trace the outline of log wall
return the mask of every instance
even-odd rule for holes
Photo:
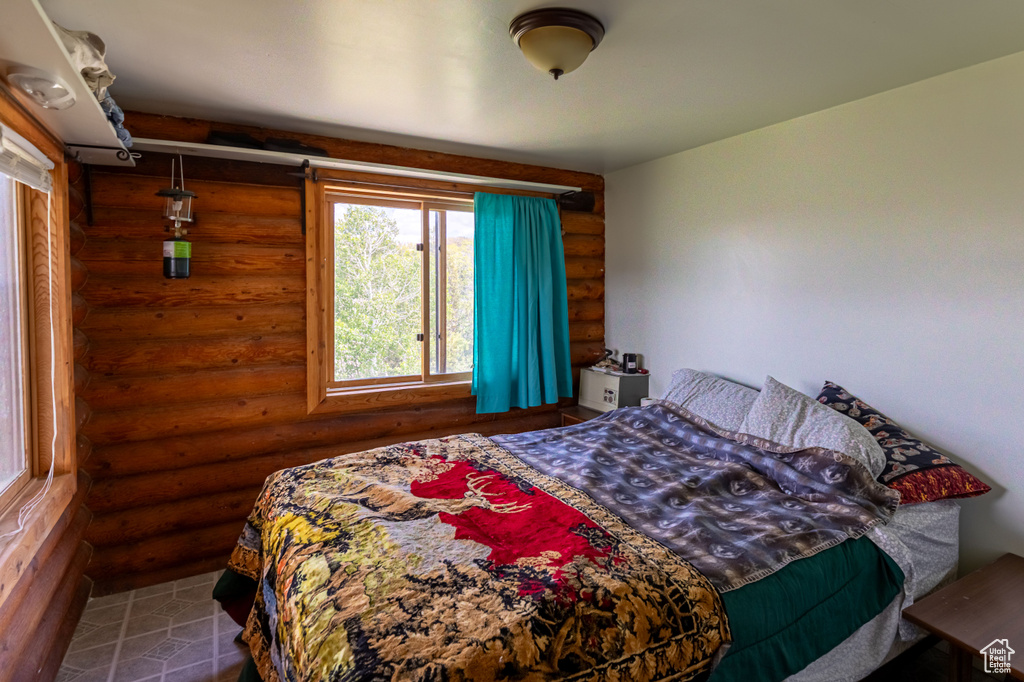
[[[76,355],[82,380],[78,396],[88,416],[82,428],[85,470],[94,481],[86,503],[94,518],[85,535],[96,551],[86,572],[96,581],[96,594],[128,589],[223,567],[265,477],[277,469],[392,443],[470,431],[492,434],[552,427],[560,422],[554,406],[477,416],[473,398],[337,415],[307,415],[305,385],[305,253],[299,180],[286,174],[291,168],[194,158],[185,159],[187,187],[197,193],[191,279],[164,280],[160,244],[165,237],[156,190],[168,184],[170,157],[146,153],[136,169],[93,168],[89,177],[92,223],[82,228],[78,253],[80,289],[75,300]],[[598,196],[595,214],[563,213],[573,363],[578,368],[600,359],[604,344],[604,250],[603,181],[600,176],[218,124],[217,129],[251,132],[255,137],[292,137],[347,158],[474,174],[582,186]],[[130,113],[128,126],[136,136],[201,142],[214,124]]]

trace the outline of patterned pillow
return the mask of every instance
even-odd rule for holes
[[[978,496],[991,490],[989,486],[928,445],[915,438],[894,421],[857,398],[835,383],[826,381],[818,397],[818,401],[852,418],[863,425],[875,438],[884,451],[886,458],[885,468],[876,480],[901,493],[901,504]]]

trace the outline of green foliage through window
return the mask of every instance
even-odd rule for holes
[[[430,372],[436,374],[467,372],[472,369],[473,309],[473,257],[472,214],[461,211],[371,205],[334,201],[334,381],[404,377],[418,381],[423,375],[423,351],[431,352]],[[450,215],[454,230],[443,242],[444,255],[436,247],[433,232],[430,237],[431,255],[429,278],[429,331],[422,318],[423,253],[416,248],[422,240],[422,210]],[[437,337],[437,297],[445,296],[441,311],[447,328],[443,344]],[[446,258],[444,291],[439,291],[435,267],[440,257]],[[432,342],[428,345],[416,337],[421,333]]]

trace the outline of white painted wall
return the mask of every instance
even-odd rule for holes
[[[824,379],[834,380],[956,459],[993,486],[993,493],[962,502],[962,570],[972,569],[1007,551],[1024,553],[1024,221],[1024,52],[607,175],[607,336],[609,347],[642,353],[652,373],[652,395],[661,393],[673,369],[686,366],[708,371],[760,388],[766,373],[815,397]]]

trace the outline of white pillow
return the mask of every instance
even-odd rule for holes
[[[691,369],[680,369],[674,373],[663,399],[677,404],[724,430],[737,432],[748,411],[758,396],[758,391],[724,379]]]
[[[746,415],[738,431],[766,439],[782,445],[803,448],[816,446],[837,451],[850,456],[864,464],[875,478],[881,473],[885,464],[885,456],[876,439],[861,425],[852,419],[781,383],[768,376],[762,390]]]

